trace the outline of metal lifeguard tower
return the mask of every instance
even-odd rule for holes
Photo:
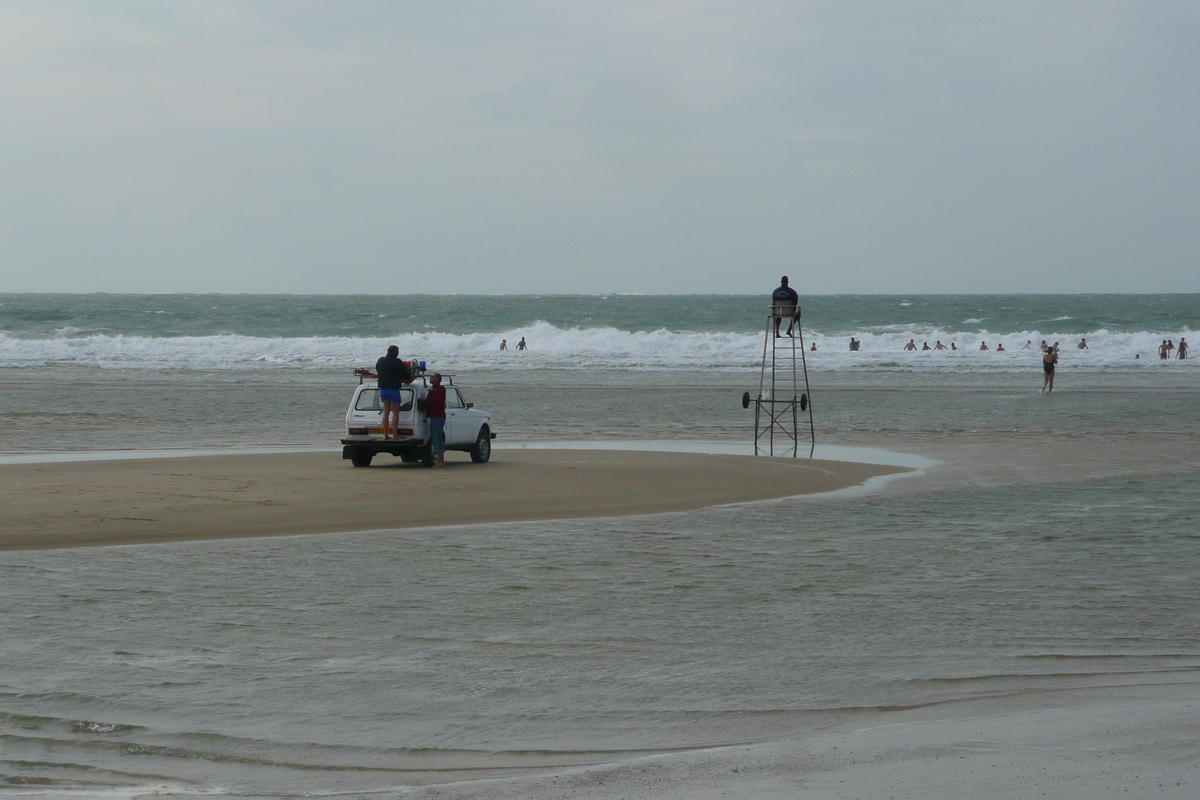
[[[781,440],[781,456],[790,448],[792,457],[798,457],[802,414],[807,414],[810,434],[810,459],[815,451],[815,431],[801,320],[801,308],[797,304],[793,318],[786,307],[773,306],[767,317],[758,394],[754,399],[746,391],[742,399],[744,409],[753,403],[755,407],[755,433],[754,438],[755,456],[762,450],[768,455],[774,456],[776,434]],[[794,323],[795,333],[791,336],[779,336],[776,327],[784,320]],[[800,383],[801,371],[803,375],[803,392]]]

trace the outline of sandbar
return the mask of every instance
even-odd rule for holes
[[[223,538],[309,534],[417,527],[682,512],[711,506],[834,491],[860,485],[870,478],[909,471],[897,466],[801,459],[611,450],[497,450],[489,464],[473,464],[465,454],[448,453],[447,469],[431,470],[381,455],[370,468],[354,468],[336,452],[214,455],[171,458],[0,465],[0,550],[141,544]]]

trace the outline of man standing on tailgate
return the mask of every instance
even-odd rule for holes
[[[392,345],[388,347],[386,355],[377,360],[375,369],[382,408],[384,439],[398,438],[397,429],[401,404],[400,389],[413,381],[410,369],[398,358],[399,350],[397,346]]]

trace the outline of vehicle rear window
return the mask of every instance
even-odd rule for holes
[[[382,407],[380,402],[378,389],[364,389],[359,396],[355,405],[355,410],[364,411],[380,411]],[[401,411],[411,411],[413,400],[413,391],[409,389],[400,389]]]

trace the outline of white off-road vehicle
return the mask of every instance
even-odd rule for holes
[[[368,467],[377,453],[388,453],[406,462],[421,462],[427,467],[433,464],[429,424],[418,400],[424,397],[429,387],[427,376],[422,372],[416,375],[412,384],[399,390],[401,399],[397,438],[385,440],[383,436],[382,408],[375,376],[367,370],[356,370],[360,382],[354,392],[345,418],[347,434],[341,441],[343,445],[343,458],[350,460],[355,467]],[[490,415],[466,401],[450,375],[443,375],[443,385],[446,390],[446,416],[445,433],[446,449],[469,452],[474,463],[487,463],[491,454],[491,442],[497,435],[491,430]]]

